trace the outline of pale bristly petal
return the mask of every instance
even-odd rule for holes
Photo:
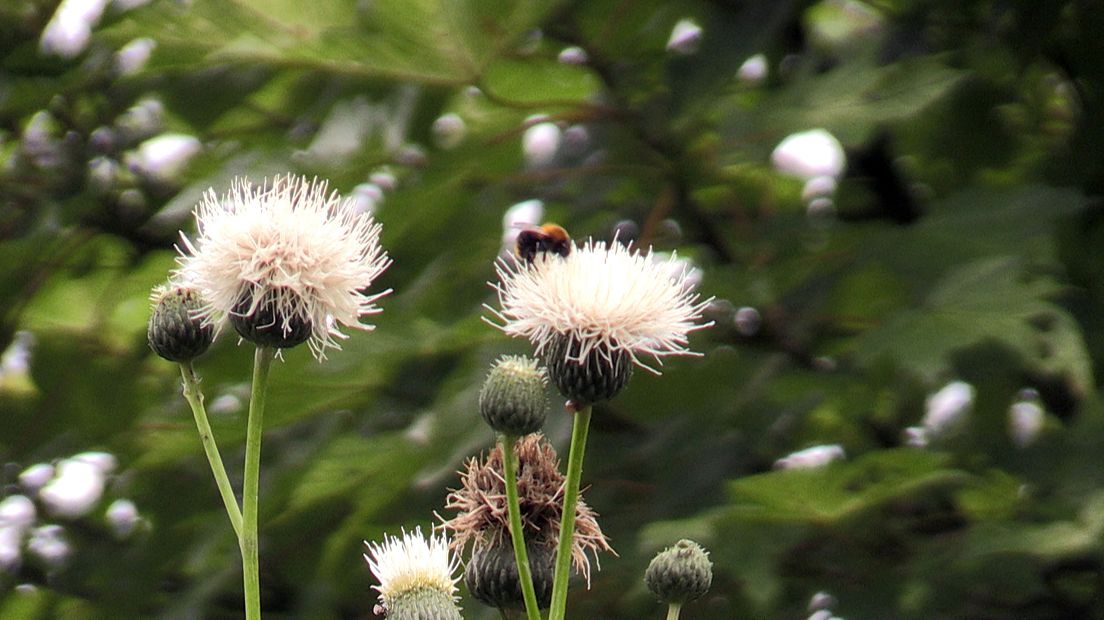
[[[510,336],[529,338],[541,355],[555,339],[567,337],[581,344],[571,360],[581,363],[593,350],[604,356],[626,353],[638,366],[659,374],[640,359],[642,355],[650,356],[661,364],[661,358],[670,355],[698,355],[688,349],[688,333],[713,325],[700,322],[704,309],[712,299],[700,300],[689,281],[693,274],[685,268],[678,269],[678,258],[673,252],[668,260],[654,260],[650,253],[641,253],[617,243],[610,244],[590,241],[563,257],[545,254],[532,263],[507,259],[500,260],[495,267],[500,281],[492,285],[497,293],[500,309],[488,307],[497,321],[489,321]]]
[[[356,212],[354,199],[344,199],[330,191],[326,182],[287,175],[256,185],[243,178],[235,179],[227,195],[219,196],[210,189],[195,211],[198,233],[194,240],[182,235],[183,245],[175,277],[200,290],[206,303],[201,316],[215,324],[230,315],[245,296],[252,295],[252,305],[244,314],[254,312],[262,299],[275,299],[279,316],[283,316],[285,333],[292,318],[310,322],[310,350],[321,361],[327,348],[341,349],[336,340],[346,338],[339,326],[370,330],[375,327],[361,322],[361,317],[382,312],[375,302],[387,292],[368,295],[367,288],[392,262],[379,244],[380,226],[370,215]]]

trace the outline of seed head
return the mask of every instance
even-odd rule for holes
[[[455,517],[443,523],[443,528],[453,533],[452,547],[463,550],[470,542],[476,549],[511,544],[508,526],[509,522],[501,446],[496,446],[484,459],[471,458],[461,476],[461,487],[450,491],[444,508],[458,511]],[[543,435],[536,433],[521,437],[514,446],[518,458],[517,479],[522,528],[528,548],[543,547],[554,550],[560,529],[564,483],[555,450]],[[596,514],[580,497],[576,509],[574,543],[571,551],[575,569],[590,582],[590,565],[587,552],[596,556],[598,551],[613,551],[597,522]]]

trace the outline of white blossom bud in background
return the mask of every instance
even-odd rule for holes
[[[1026,448],[1033,444],[1038,437],[1044,426],[1045,420],[1045,412],[1037,398],[1029,396],[1012,404],[1009,411],[1009,432],[1012,439],[1019,448]]]
[[[182,134],[166,133],[147,140],[141,143],[136,151],[128,152],[125,156],[126,164],[133,172],[157,181],[172,181],[182,173],[190,160],[198,154],[202,148],[198,139],[193,136]]]
[[[369,182],[388,192],[393,191],[397,188],[397,180],[395,176],[388,167],[383,167],[371,173],[369,178]]]
[[[16,494],[7,497],[0,501],[0,527],[13,527],[25,529],[32,525],[36,516],[36,510],[33,501],[23,495]]]
[[[764,82],[768,78],[769,70],[766,56],[760,53],[749,57],[739,68],[737,72],[737,77],[739,81],[748,86],[755,86]]]
[[[752,307],[741,307],[735,312],[734,321],[737,330],[741,336],[747,337],[751,337],[757,334],[761,326],[761,316],[758,310]]]
[[[537,199],[531,199],[514,204],[506,210],[502,220],[503,232],[502,241],[504,247],[512,247],[521,229],[526,226],[536,225],[542,222],[544,217],[544,203]]]
[[[836,598],[830,593],[823,591],[817,591],[810,599],[808,606],[808,611],[813,612],[824,610],[829,610],[837,604]]]
[[[50,524],[32,529],[27,544],[27,549],[29,553],[37,557],[49,565],[55,567],[63,563],[71,553],[71,548],[64,535],[64,530],[60,525]]]
[[[578,65],[583,65],[589,60],[587,53],[582,48],[575,46],[571,46],[563,49],[558,56],[558,61],[565,64]]]
[[[99,22],[108,0],[62,0],[42,33],[39,48],[44,55],[53,55],[68,59],[74,58],[86,49],[91,38],[92,28]]]
[[[160,100],[151,97],[140,100],[115,119],[115,125],[123,141],[132,142],[149,137],[157,133],[162,128],[164,121],[164,107]]]
[[[23,529],[12,525],[8,525],[0,521],[0,570],[10,571],[16,569],[21,562],[22,556],[22,545],[24,534]]]
[[[677,22],[672,31],[666,45],[667,51],[681,55],[691,55],[698,51],[703,33],[702,29],[693,19],[685,18]]]
[[[100,499],[103,493],[105,484],[105,474],[100,467],[92,463],[74,459],[67,459],[58,464],[55,478],[40,490],[39,496],[51,515],[66,518],[78,518],[88,513]]]
[[[811,218],[820,218],[818,219],[828,218],[834,215],[836,211],[834,202],[831,198],[823,197],[818,197],[809,201],[806,207],[806,215]]]
[[[349,198],[352,202],[352,211],[358,214],[373,214],[384,199],[384,192],[379,186],[373,183],[363,183],[356,186]]]
[[[15,333],[13,341],[9,346],[0,356],[0,376],[29,373],[32,356],[32,350],[35,343],[34,335],[29,331],[22,330]]]
[[[120,539],[128,537],[135,529],[140,521],[139,513],[134,503],[128,499],[118,499],[111,503],[105,513],[105,517],[115,536]]]
[[[98,156],[88,161],[88,181],[90,186],[97,194],[106,195],[113,189],[118,178],[119,170],[119,164],[113,159],[103,156]]]
[[[156,45],[156,41],[147,37],[135,38],[117,51],[114,60],[115,71],[120,75],[127,76],[140,72],[148,62]]]
[[[577,157],[583,155],[589,145],[590,139],[589,132],[585,126],[577,124],[570,126],[562,132],[562,147],[565,155],[571,157]]]
[[[835,192],[837,188],[837,182],[834,176],[817,176],[809,179],[805,182],[802,192],[802,200],[808,202],[821,197],[831,197]]]
[[[32,493],[38,491],[54,477],[55,470],[52,465],[45,463],[39,463],[28,468],[19,474],[19,482],[23,488]]]
[[[448,113],[437,118],[432,125],[432,131],[435,143],[439,148],[447,150],[454,148],[460,144],[466,135],[466,125],[463,119],[458,115],[454,113]]]
[[[790,469],[811,469],[822,468],[835,461],[842,460],[846,457],[843,447],[837,444],[816,446],[795,452],[783,458],[777,460],[774,464],[774,468],[783,470]]]
[[[540,122],[529,127],[524,133],[522,140],[523,153],[527,164],[534,167],[544,166],[553,162],[562,140],[562,133],[558,126],[551,122]]]
[[[792,134],[782,140],[772,153],[771,159],[773,164],[780,172],[806,179],[822,176],[838,177],[843,171],[846,165],[846,155],[840,142],[830,133],[823,129],[815,129]]]
[[[961,381],[955,381],[946,385],[938,391],[927,398],[925,414],[922,420],[922,427],[927,430],[929,438],[946,434],[956,429],[963,421],[966,415],[972,407],[975,396],[975,389],[968,383]]]
[[[105,475],[114,472],[118,465],[118,459],[113,455],[107,452],[89,451],[73,455],[70,459],[92,465],[99,469]]]

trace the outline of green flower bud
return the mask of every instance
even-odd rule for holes
[[[512,436],[521,436],[540,431],[547,416],[548,402],[546,390],[547,378],[544,369],[539,367],[537,361],[523,356],[504,356],[493,365],[484,383],[479,396],[479,407],[481,415],[488,425],[497,432]]]
[[[579,356],[580,342],[570,337],[563,336],[552,339],[543,354],[544,361],[548,368],[548,374],[562,395],[580,405],[586,405],[610,399],[626,387],[632,375],[633,367],[631,356],[626,351],[605,349],[599,345],[590,350],[581,363],[575,360]]]
[[[297,309],[302,306],[302,301],[295,292],[287,289],[273,289],[265,292],[261,301],[254,306],[254,291],[245,291],[229,313],[230,323],[241,337],[259,346],[281,348],[292,348],[307,341],[312,335],[313,325],[309,316]]]
[[[153,312],[149,321],[147,332],[149,344],[153,351],[166,360],[177,362],[187,362],[203,354],[210,346],[214,337],[214,328],[195,315],[204,307],[198,292],[188,287],[171,284],[154,289],[151,298],[154,304]]]
[[[389,620],[462,620],[462,616],[454,601],[452,596],[436,588],[430,587],[422,587],[407,591],[398,596],[391,601],[385,612],[385,617]]]
[[[646,569],[645,580],[648,589],[663,602],[669,604],[681,604],[702,597],[708,590],[712,581],[712,563],[708,558],[708,552],[695,542],[683,539],[671,547],[657,554]]]
[[[524,599],[511,540],[505,539],[496,543],[476,545],[465,571],[464,579],[469,590],[474,597],[489,606],[501,609],[524,609]],[[546,608],[550,605],[554,576],[555,549],[545,545],[536,545],[527,542],[526,546],[537,600],[540,608]]]

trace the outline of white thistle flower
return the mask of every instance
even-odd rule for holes
[[[327,182],[286,175],[257,185],[243,178],[234,179],[229,192],[220,198],[210,189],[195,211],[199,234],[194,242],[182,233],[183,245],[176,277],[199,290],[206,304],[198,315],[215,324],[228,317],[252,317],[265,304],[274,304],[273,313],[286,337],[296,326],[308,326],[310,349],[317,359],[324,360],[326,348],[341,349],[336,340],[348,337],[337,328],[343,326],[370,331],[375,326],[359,322],[361,317],[383,311],[374,303],[391,290],[371,295],[365,291],[392,262],[379,245],[381,226],[368,215],[355,213],[353,201],[328,190]]]
[[[501,309],[488,308],[501,323],[490,322],[510,336],[528,338],[535,346],[538,355],[546,352],[554,341],[566,338],[578,344],[568,349],[565,361],[581,364],[594,351],[608,361],[615,355],[626,355],[638,366],[659,374],[641,360],[641,355],[649,355],[662,365],[661,357],[669,355],[701,355],[688,349],[688,332],[711,326],[713,322],[699,323],[705,308],[713,298],[702,301],[687,283],[693,276],[690,269],[671,269],[678,259],[674,252],[665,260],[654,260],[649,253],[642,253],[619,244],[589,241],[581,247],[574,246],[566,257],[544,254],[531,264],[508,259],[498,261],[496,268],[500,282],[494,285]]]
[[[374,587],[379,593],[380,604],[385,609],[391,609],[395,601],[405,595],[419,590],[430,589],[444,594],[453,602],[458,601],[457,593],[459,577],[453,577],[460,565],[459,557],[450,553],[447,535],[443,532],[424,537],[419,526],[412,532],[403,531],[402,537],[384,535],[383,543],[365,542],[369,552],[363,556],[380,585]]]

